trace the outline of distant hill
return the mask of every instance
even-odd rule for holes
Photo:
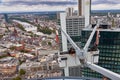
[[[120,10],[93,10],[90,12],[95,13],[109,13],[107,12],[114,13],[120,13]]]
[[[43,11],[41,12],[42,11],[35,12],[37,11],[33,12],[35,11],[31,12],[33,11],[29,12],[0,12],[0,14],[56,14],[58,12],[65,12],[63,11]]]
[[[42,11],[34,12],[35,11],[31,12],[33,11],[29,12],[0,12],[0,14],[55,14],[61,12],[66,12],[64,11],[44,11],[40,12]],[[107,12],[116,13],[120,13],[120,10],[91,10],[92,13],[109,13]]]
[[[108,11],[109,12],[113,15],[120,14],[120,10],[92,10],[91,12],[91,16],[104,16],[108,15]]]

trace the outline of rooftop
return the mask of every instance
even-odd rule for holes
[[[108,29],[101,29],[100,27],[99,31],[103,31],[116,32],[120,32],[120,28],[116,28]],[[91,31],[94,29],[92,28],[85,28],[82,30]]]
[[[24,63],[20,65],[20,68],[24,67],[28,68],[26,67],[39,67],[41,63],[39,62],[26,62],[28,63]]]
[[[117,32],[120,32],[120,27],[111,27],[110,25],[100,24],[99,29],[97,30],[102,31]],[[92,31],[93,29],[96,25],[91,25],[89,26],[88,26],[82,30]]]

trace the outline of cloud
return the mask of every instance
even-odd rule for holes
[[[35,0],[37,1],[33,0],[6,0],[8,1],[4,1],[4,5],[8,6],[13,5],[20,5],[18,4],[25,5],[49,5],[53,6],[56,5],[54,6],[65,5],[75,5],[78,3],[76,1],[72,1],[66,0],[68,1],[64,0],[59,1],[61,0]]]
[[[11,5],[10,7],[2,5],[0,7],[0,12],[12,12],[10,11],[16,12],[20,12],[18,11],[22,12],[21,11],[27,12],[25,11],[62,11],[66,9],[67,7],[71,7],[71,6],[71,5],[61,5],[57,6],[45,5],[46,4],[42,5],[44,4],[40,5],[24,5],[18,4],[20,5]],[[72,5],[72,8],[73,6],[75,9],[76,5]]]
[[[2,0],[0,6],[0,12],[4,12],[19,11],[57,11],[64,10],[68,7],[72,7],[76,9],[77,9],[77,1],[79,0]],[[92,8],[93,10],[97,10],[112,9],[119,9],[120,7],[120,0],[92,0]]]
[[[76,3],[77,0],[76,1],[72,0],[3,0],[1,5],[0,6],[0,11],[2,12],[17,11],[55,11],[64,10],[68,7],[74,7],[74,9],[76,5],[77,7],[77,1]]]
[[[105,10],[116,9],[120,9],[120,0],[93,0],[92,5],[92,10]]]
[[[93,0],[92,3],[93,5],[100,4],[120,4],[120,0]]]
[[[8,4],[6,5],[20,5],[18,4],[27,5],[48,5],[53,6],[66,5],[76,5],[78,3],[74,2],[62,1],[63,2],[59,1],[60,2],[49,1],[45,2],[47,1],[43,1],[37,2],[38,1],[33,2],[21,1],[13,1],[15,2],[11,2]]]
[[[105,10],[116,9],[120,9],[120,4],[112,5],[114,4],[109,5],[111,4],[98,4],[96,5],[92,5],[92,10]]]

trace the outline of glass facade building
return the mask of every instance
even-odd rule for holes
[[[117,73],[120,74],[120,30],[115,29],[117,30],[104,29],[106,30],[100,30],[100,36],[99,43],[98,47],[100,51],[99,56],[99,62],[96,64],[98,65],[105,68]],[[87,68],[84,68],[82,74],[87,77],[92,77],[101,78],[104,76],[100,74]],[[84,46],[86,42],[87,41],[89,36],[90,36],[91,30],[86,29],[85,31],[85,28],[82,32],[82,46]],[[94,37],[91,43],[90,47],[92,47],[95,41],[95,36],[96,38],[95,34]]]

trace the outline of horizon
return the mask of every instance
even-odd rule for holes
[[[42,13],[46,14],[51,13],[62,12],[66,12],[64,11],[11,11],[9,12],[0,12],[0,14],[16,14],[16,13],[18,14],[29,13],[27,14],[31,13],[29,14],[34,13]],[[95,11],[103,11],[101,12],[107,11],[111,11],[109,12],[113,11],[120,11],[120,9],[113,9],[115,10],[112,9],[110,10],[91,10],[92,12]],[[115,12],[113,12],[113,13],[114,13]]]

